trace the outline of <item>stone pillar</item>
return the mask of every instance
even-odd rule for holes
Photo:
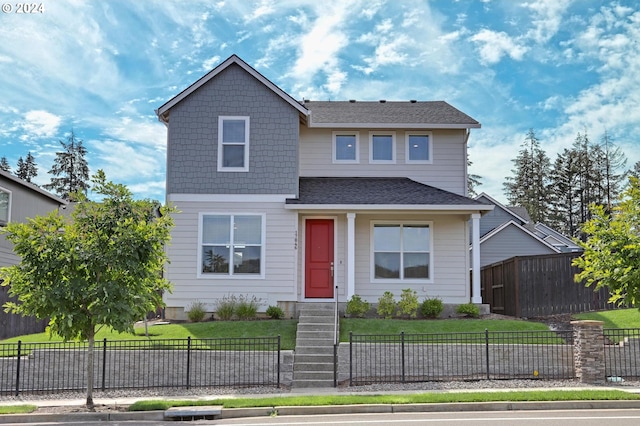
[[[605,382],[605,363],[604,352],[603,321],[583,320],[581,321],[572,321],[574,342],[574,362],[576,377],[581,383],[600,384]]]

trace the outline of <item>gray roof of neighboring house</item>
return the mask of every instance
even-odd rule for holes
[[[479,122],[444,101],[408,101],[404,102],[388,101],[365,102],[361,101],[311,101],[305,100],[304,105],[310,112],[309,127],[388,127],[423,128],[477,128],[481,127]]]
[[[325,204],[336,205],[436,205],[486,207],[490,205],[469,198],[414,181],[408,178],[399,177],[395,178],[361,177],[301,177],[299,181],[299,197],[294,199],[287,199],[286,204],[321,205]]]
[[[4,171],[0,169],[0,176],[18,184],[30,190],[45,196],[49,198],[57,203],[61,205],[67,205],[69,202],[51,193],[46,191],[33,183],[28,182],[13,175],[9,172]]]

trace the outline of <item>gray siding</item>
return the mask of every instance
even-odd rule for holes
[[[480,257],[481,267],[516,256],[523,256],[555,253],[552,249],[545,245],[539,240],[525,233],[521,230],[511,225],[481,244]]]
[[[405,164],[405,132],[410,129],[387,129],[396,132],[396,164],[369,164],[369,129],[363,129],[356,130],[359,134],[359,163],[334,164],[332,148],[333,138],[333,129],[310,129],[302,126],[300,141],[300,175],[310,177],[407,177],[419,182],[461,195],[466,195],[466,145],[464,141],[465,135],[464,130],[433,130],[433,164]]]
[[[487,213],[481,217],[480,222],[480,237],[485,235],[492,230],[503,224],[512,220],[518,222],[520,225],[524,224],[514,216],[507,212],[497,205],[493,210]],[[479,201],[489,202],[489,200],[481,197]]]
[[[298,185],[298,154],[299,112],[237,65],[232,65],[171,109],[168,132],[167,169],[167,193],[218,194],[296,194]],[[218,116],[250,116],[249,172],[217,172]]]

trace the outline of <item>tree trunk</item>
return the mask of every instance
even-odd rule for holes
[[[94,380],[94,353],[95,335],[95,331],[93,327],[88,337],[88,341],[86,369],[86,377],[87,393],[86,404],[87,408],[92,409],[94,408],[93,396]]]

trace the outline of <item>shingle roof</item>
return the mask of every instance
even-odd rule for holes
[[[385,125],[396,128],[399,124],[403,127],[456,128],[480,128],[480,123],[444,101],[371,102],[353,101],[305,101],[304,105],[310,112],[309,127],[335,127],[340,124],[355,127],[380,127]]]
[[[286,200],[286,204],[321,205],[325,204],[336,205],[433,205],[470,206],[487,206],[487,204],[402,177],[395,178],[363,177],[300,177],[299,182],[299,198]]]

